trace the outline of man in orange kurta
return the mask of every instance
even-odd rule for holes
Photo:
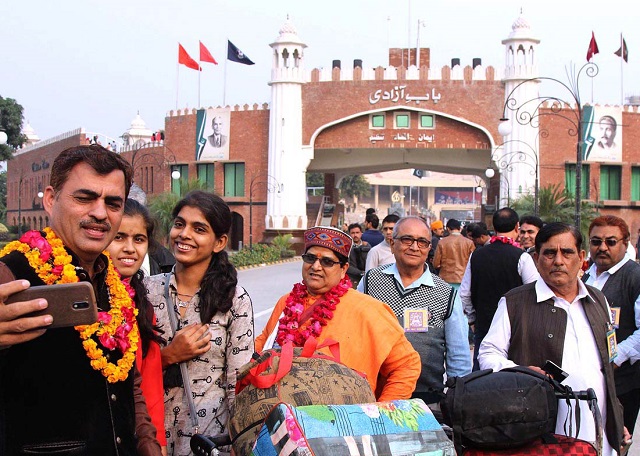
[[[410,398],[421,370],[420,357],[405,337],[404,332],[390,307],[380,301],[349,288],[344,295],[340,297],[332,318],[328,319],[317,339],[321,342],[329,338],[339,342],[341,362],[347,366],[365,374],[379,401]],[[329,227],[314,227],[305,232],[305,252],[302,269],[303,283],[306,287],[308,295],[302,302],[305,310],[311,307],[329,291],[338,286],[345,278],[352,238],[340,231]],[[278,301],[264,330],[256,339],[256,352],[270,347],[289,296],[288,293]],[[302,331],[309,324],[308,320],[300,323]]]

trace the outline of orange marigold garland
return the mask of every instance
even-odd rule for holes
[[[110,383],[125,380],[135,361],[135,354],[138,347],[139,337],[136,318],[137,312],[130,293],[120,279],[120,275],[115,269],[109,255],[105,252],[108,259],[108,265],[106,279],[110,301],[110,312],[99,312],[98,321],[91,325],[74,327],[79,333],[93,369],[100,371]],[[0,252],[0,257],[15,251],[23,253],[31,266],[45,284],[68,283],[78,282],[75,266],[71,263],[72,257],[66,251],[62,242],[50,228],[45,228],[46,239],[39,231],[28,231],[20,240],[9,243]],[[116,364],[109,362],[93,336],[95,336],[103,347],[110,351],[117,349],[123,354]]]

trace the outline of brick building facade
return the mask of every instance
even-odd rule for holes
[[[498,157],[518,150],[506,144],[526,143],[536,155],[540,187],[555,183],[571,186],[571,165],[575,168],[577,136],[569,134],[571,129],[558,113],[542,107],[539,126],[534,132],[515,125],[513,136],[502,137],[498,132],[498,120],[503,117],[505,94],[522,82],[537,77],[537,62],[530,55],[539,41],[531,37],[527,22],[521,17],[514,23],[510,37],[503,41],[506,52],[506,68],[484,67],[478,59],[473,66],[462,67],[454,58],[453,67],[431,68],[429,49],[420,50],[420,66],[401,67],[405,58],[415,62],[415,51],[407,58],[406,50],[390,49],[388,67],[364,68],[360,60],[347,68],[335,61],[332,68],[304,70],[304,53],[306,47],[288,21],[271,47],[273,51],[272,103],[217,108],[170,111],[165,119],[163,140],[152,141],[143,139],[118,148],[135,166],[135,182],[150,195],[178,189],[188,179],[199,179],[228,202],[234,214],[231,248],[268,238],[275,233],[292,232],[298,239],[302,231],[315,221],[313,213],[307,216],[304,172],[324,172],[332,190],[343,176],[411,168],[477,176],[485,189],[484,201],[505,203],[508,192],[511,198],[533,190],[531,167],[515,166],[487,180],[484,171],[489,166],[500,169]],[[587,161],[588,189],[585,198],[601,204],[601,212],[624,216],[634,234],[640,226],[640,153],[633,147],[640,134],[640,114],[635,107],[616,107],[621,118],[619,159]],[[20,150],[8,164],[8,224],[17,224],[19,211],[25,225],[37,229],[48,222],[36,194],[48,184],[48,167],[58,153],[67,147],[85,143],[87,134],[80,129]],[[211,139],[216,117],[224,118],[228,144],[218,150]],[[515,95],[534,98],[537,82]],[[171,171],[180,171],[180,180],[171,179]],[[335,191],[327,191],[329,199],[335,198]],[[608,189],[603,193],[602,181]]]

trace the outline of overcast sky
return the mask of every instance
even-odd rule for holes
[[[247,104],[270,102],[269,81],[271,65],[270,43],[276,39],[288,13],[302,40],[308,45],[305,56],[307,69],[330,66],[333,59],[342,59],[343,67],[352,65],[353,59],[363,59],[365,67],[387,66],[388,47],[415,47],[418,19],[426,23],[419,34],[422,47],[431,47],[432,68],[450,64],[451,57],[460,57],[464,67],[480,56],[484,65],[504,66],[504,50],[501,40],[507,38],[521,7],[539,40],[539,74],[566,80],[565,68],[573,63],[579,67],[586,62],[586,54],[593,29],[601,53],[594,58],[601,70],[593,85],[595,103],[620,104],[621,95],[621,59],[612,54],[619,48],[620,32],[624,34],[631,58],[624,66],[624,95],[640,94],[640,29],[633,2],[581,0],[440,0],[227,0],[116,0],[0,1],[0,96],[14,98],[25,108],[25,117],[42,140],[80,127],[116,138],[127,129],[138,111],[151,130],[163,128],[165,114],[176,106],[177,52],[178,41],[197,60],[199,39],[207,46],[220,65],[204,64],[201,76],[201,105],[206,107],[222,104],[227,37],[257,64],[251,66],[229,63],[227,69],[227,104]],[[181,66],[179,72],[179,107],[198,107],[198,72]],[[583,102],[591,101],[591,84],[580,87]],[[567,98],[561,91],[543,86],[543,90]]]

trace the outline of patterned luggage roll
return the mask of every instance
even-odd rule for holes
[[[335,342],[330,341],[333,356],[329,356],[313,348],[321,349],[326,345],[317,346],[316,340],[312,340],[304,348],[283,347],[282,351],[276,350],[267,350],[256,360],[244,366],[238,373],[238,384],[234,412],[229,423],[229,432],[237,455],[249,455],[265,418],[278,403],[283,402],[296,405],[335,404],[354,404],[375,402],[375,397],[367,380],[363,375],[339,362]],[[290,348],[292,357],[288,359],[286,351]],[[271,381],[276,381],[272,385],[268,386]],[[264,382],[265,377],[270,381]]]
[[[351,405],[319,405],[295,407],[288,404],[280,404],[267,416],[251,456],[357,456],[363,455],[389,456],[394,455],[413,456],[455,456],[454,447],[429,409],[420,399],[414,399]]]

